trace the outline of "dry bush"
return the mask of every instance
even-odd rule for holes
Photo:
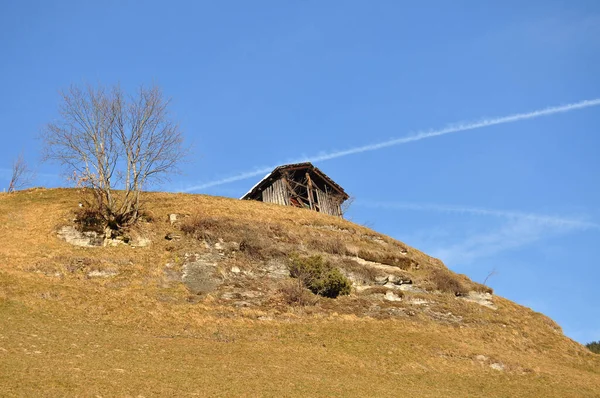
[[[282,296],[285,303],[294,306],[310,306],[315,305],[318,301],[318,296],[315,295],[303,285],[302,281],[298,279],[285,280],[279,287],[278,291]]]
[[[346,246],[342,240],[338,238],[324,237],[314,238],[310,239],[307,243],[308,248],[312,250],[332,254],[339,255],[343,255],[347,254],[347,250]]]
[[[276,245],[275,239],[270,235],[275,234],[278,236],[284,235],[284,232],[274,224],[273,229],[269,228],[264,228],[260,229],[256,226],[238,222],[234,219],[223,217],[207,217],[200,214],[197,214],[183,221],[180,227],[184,233],[196,239],[205,241],[211,244],[217,243],[220,239],[226,242],[239,242],[239,250],[251,259],[263,260],[269,258],[280,257],[285,255],[284,250]]]
[[[141,209],[140,212],[139,217],[141,221],[147,222],[151,223],[156,221],[156,217],[154,213],[153,212],[149,210]]]
[[[227,228],[226,227],[227,221],[224,219],[219,219],[212,217],[207,217],[200,215],[195,215],[183,221],[180,228],[185,233],[199,240],[204,240],[210,243],[215,243],[221,235],[223,235]]]
[[[276,241],[285,243],[296,244],[300,243],[300,242],[297,236],[293,235],[283,226],[279,223],[269,223],[267,225],[266,232],[267,236],[271,238]]]
[[[463,295],[468,293],[468,289],[464,285],[457,277],[453,275],[448,271],[440,269],[434,269],[431,273],[430,277],[430,281],[434,284],[437,290],[444,292],[454,293],[456,295]]]
[[[86,206],[84,206],[76,211],[75,216],[75,222],[77,229],[83,232],[92,231],[100,233],[104,233],[104,228],[105,222],[102,214],[99,210]]]
[[[273,244],[272,240],[261,235],[257,233],[246,232],[240,241],[239,248],[245,255],[252,259],[262,260],[284,256],[285,252]]]
[[[473,290],[480,293],[486,293],[493,294],[493,290],[491,287],[475,282],[471,282],[471,290]]]

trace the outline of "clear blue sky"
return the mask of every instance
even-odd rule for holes
[[[296,0],[292,1],[144,2],[143,6],[130,1],[0,1],[0,186],[7,185],[7,169],[20,150],[39,173],[35,185],[62,186],[56,166],[38,163],[40,144],[34,139],[43,126],[57,116],[58,91],[73,83],[121,84],[126,90],[156,81],[173,100],[172,111],[194,149],[192,160],[170,184],[159,188],[178,192],[244,173],[290,161],[379,142],[453,124],[531,111],[600,97],[600,1],[332,1]],[[560,323],[567,335],[581,342],[600,340],[600,228],[600,107],[596,106],[548,116],[455,133],[315,163],[357,198],[348,217],[440,258],[452,269],[481,282],[490,271],[497,270],[488,282],[498,294],[547,314]],[[238,198],[261,177],[253,177],[191,191]]]

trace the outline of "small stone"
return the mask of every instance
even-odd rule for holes
[[[231,268],[231,272],[237,274],[241,272],[240,268],[236,266],[234,266]]]
[[[170,224],[174,224],[177,220],[178,216],[178,214],[172,213],[174,214],[169,214],[169,220]]]
[[[398,295],[391,291],[387,291],[384,297],[385,300],[389,301],[393,301],[393,302],[402,300],[402,298],[398,296]]]
[[[385,276],[379,276],[374,278],[374,281],[376,285],[384,285],[388,282],[389,278],[389,276],[387,275]]]
[[[492,369],[500,371],[504,371],[504,365],[500,363],[492,363],[490,366]]]
[[[166,240],[180,240],[181,238],[181,236],[177,234],[172,233],[168,233],[165,237]]]
[[[477,360],[481,362],[484,362],[488,360],[488,359],[489,358],[484,355],[478,355],[474,358]]]

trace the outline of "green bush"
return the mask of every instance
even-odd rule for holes
[[[351,283],[339,270],[326,261],[318,255],[307,257],[291,256],[289,265],[290,275],[301,280],[304,285],[315,294],[331,298],[335,298],[341,295],[346,295],[350,293],[351,289]]]
[[[600,341],[595,341],[597,342],[591,342],[585,345],[591,351],[597,354],[600,354]]]

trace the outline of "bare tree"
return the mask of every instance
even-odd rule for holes
[[[59,162],[66,170],[69,176],[77,182],[78,186],[91,189],[93,193],[93,203],[106,222],[106,226],[115,231],[134,223],[139,217],[141,205],[140,193],[154,182],[168,179],[170,174],[177,171],[177,164],[187,152],[183,145],[183,138],[178,125],[171,120],[168,110],[169,100],[165,100],[160,89],[155,86],[150,88],[140,87],[135,96],[126,96],[120,87],[116,86],[109,90],[88,86],[84,89],[72,85],[62,96],[59,121],[46,125],[43,135],[45,159]],[[119,188],[123,192],[114,192]]]
[[[22,152],[13,163],[11,173],[11,177],[8,188],[8,193],[12,193],[23,188],[31,183],[31,181],[33,178],[33,172],[29,168],[23,157]]]
[[[348,211],[354,202],[355,202],[356,198],[355,196],[350,196],[348,199],[341,204],[340,208],[343,216],[345,216]]]

